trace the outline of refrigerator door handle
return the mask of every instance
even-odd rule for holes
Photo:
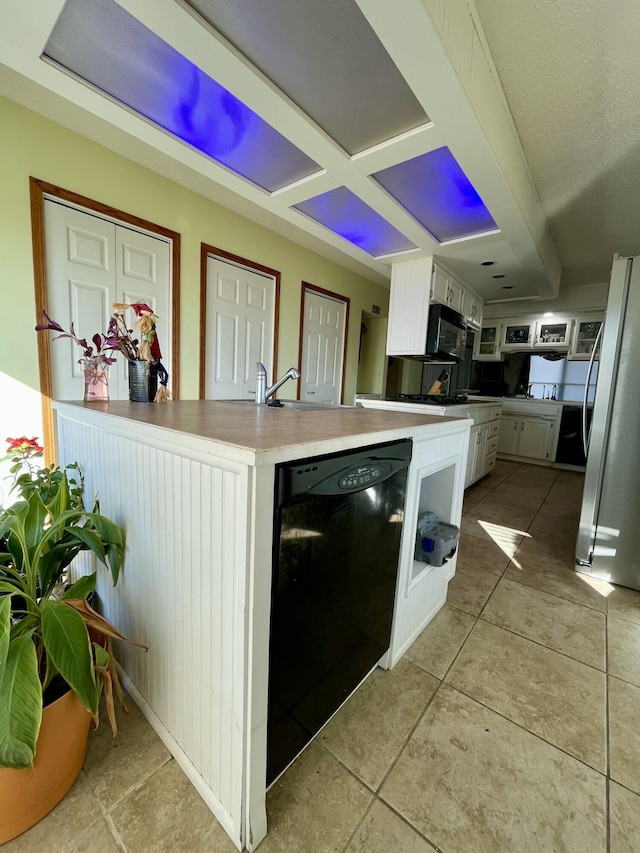
[[[600,326],[595,340],[590,359],[587,374],[584,391],[582,418],[582,440],[584,455],[587,456],[588,445],[587,424],[587,404],[592,372],[604,325],[604,321]]]

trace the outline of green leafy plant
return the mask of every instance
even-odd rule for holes
[[[69,564],[82,551],[89,551],[110,571],[113,584],[117,582],[124,551],[123,535],[119,527],[101,513],[97,500],[91,513],[82,508],[80,485],[70,485],[66,472],[52,466],[48,473],[33,476],[30,484],[25,480],[17,486],[23,497],[0,514],[0,765],[17,768],[32,766],[43,709],[47,695],[57,683],[72,689],[97,722],[99,698],[104,687],[108,715],[115,733],[113,686],[123,698],[111,652],[111,638],[126,639],[85,601],[95,589],[97,573],[81,577],[67,589],[64,585]],[[34,486],[38,476],[44,479]]]
[[[9,492],[16,492],[26,500],[34,491],[38,492],[46,505],[53,498],[59,486],[63,473],[67,476],[71,501],[74,508],[83,510],[83,499],[84,483],[82,473],[77,463],[72,463],[65,467],[64,472],[56,465],[42,466],[40,462],[45,450],[40,446],[36,437],[30,438],[24,436],[17,438],[7,438],[7,453],[0,459],[0,463],[9,462],[9,475],[13,481]]]

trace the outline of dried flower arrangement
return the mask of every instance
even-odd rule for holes
[[[146,303],[113,303],[112,308],[113,312],[106,334],[96,333],[91,339],[91,343],[85,338],[78,337],[72,322],[68,333],[43,310],[44,322],[35,326],[36,331],[50,331],[59,332],[55,339],[68,338],[75,342],[82,351],[82,356],[79,360],[94,387],[101,388],[104,397],[95,396],[95,399],[108,399],[108,393],[105,389],[106,383],[106,368],[116,361],[115,354],[119,352],[129,361],[142,361],[154,366],[157,370],[159,385],[155,398],[155,402],[164,402],[171,398],[168,388],[168,373],[162,364],[160,347],[157,339],[156,324],[158,318]],[[128,328],[125,318],[125,312],[130,308],[134,310],[137,317],[133,330]],[[139,339],[133,335],[135,329],[139,334]]]

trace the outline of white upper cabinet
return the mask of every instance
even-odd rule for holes
[[[387,355],[421,355],[425,354],[429,307],[430,303],[444,304],[464,315],[468,322],[478,328],[481,321],[483,301],[465,287],[438,264],[433,261],[433,256],[394,264],[392,269],[388,327],[387,332]]]
[[[573,333],[571,339],[571,343],[568,355],[568,360],[586,360],[590,359],[598,334],[603,322],[602,315],[596,318],[584,316],[582,317],[576,317],[573,321]]]
[[[430,296],[432,302],[443,304],[462,314],[469,323],[478,329],[481,324],[483,300],[444,269],[439,264],[433,263],[432,270]]]
[[[568,350],[569,347],[572,324],[570,318],[555,317],[537,320],[534,342],[534,347],[538,349],[555,350],[559,351]]]
[[[551,351],[566,352],[568,360],[588,360],[594,347],[598,332],[603,322],[603,314],[594,311],[575,316],[563,315],[548,317],[525,316],[518,318],[504,318],[487,319],[475,337],[473,359],[482,361],[501,360],[504,353],[515,351]]]
[[[488,322],[474,335],[474,346],[473,359],[481,361],[498,361],[502,360],[501,347],[501,324]]]
[[[451,277],[447,272],[436,264],[432,264],[430,295],[431,301],[441,304],[448,305],[450,296],[449,294]]]
[[[433,262],[431,257],[393,264],[392,269],[386,351],[388,355],[396,356],[409,355],[423,355],[425,351],[431,288],[432,266]]]
[[[450,277],[447,304],[454,310],[462,313],[462,307],[464,291],[464,288],[462,284],[452,277]]]
[[[503,323],[501,337],[501,349],[507,351],[516,350],[531,349],[533,344],[534,330],[535,323],[531,320],[525,319],[508,320]]]
[[[462,301],[461,312],[467,321],[467,323],[477,329],[481,328],[480,327],[482,316],[482,309],[483,301],[470,290],[464,289],[462,297]]]

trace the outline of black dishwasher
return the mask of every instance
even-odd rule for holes
[[[412,447],[410,439],[397,442],[277,465],[270,640],[267,783],[271,783],[309,742],[382,657],[389,647],[408,470]]]
[[[555,462],[565,464],[577,466],[585,466],[586,460],[583,446],[582,429],[583,406],[572,406],[563,404]],[[592,406],[587,406],[587,432],[591,421]]]

